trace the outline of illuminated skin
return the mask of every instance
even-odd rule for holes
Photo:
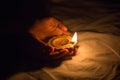
[[[55,35],[59,35],[63,34],[67,35],[71,35],[70,31],[69,33],[67,27],[58,20],[52,17],[48,17],[50,18],[46,18],[42,20],[36,21],[32,28],[28,31],[33,34],[34,37],[38,40],[43,40],[48,37]]]
[[[28,30],[30,34],[31,33],[33,36],[33,37],[37,39],[38,41],[44,43],[42,44],[46,44],[42,41],[48,37],[56,35],[60,35],[63,34],[67,35],[71,35],[70,31],[69,33],[67,27],[61,22],[58,20],[52,17],[47,17],[49,18],[45,18],[41,20],[36,21],[34,25]],[[73,52],[73,50],[66,49],[62,49],[62,50],[58,52],[54,52],[54,49],[53,48],[49,46],[50,51],[50,55],[55,56],[53,58],[57,59],[58,58],[66,55],[67,54],[71,55],[71,54],[75,53],[77,50],[75,49],[74,48],[75,52]]]

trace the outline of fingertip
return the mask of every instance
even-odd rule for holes
[[[54,48],[51,46],[47,46],[48,48],[49,53],[52,54],[54,52]]]
[[[65,49],[61,51],[65,54],[69,54],[69,50],[67,49]]]

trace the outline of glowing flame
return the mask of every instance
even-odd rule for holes
[[[72,38],[72,42],[77,43],[77,32],[75,32]]]

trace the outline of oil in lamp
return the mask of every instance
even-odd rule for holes
[[[48,41],[48,45],[54,48],[55,49],[61,49],[70,48],[74,48],[77,44],[77,32],[75,32],[73,36],[73,37],[66,35],[62,35],[56,36],[52,38]]]

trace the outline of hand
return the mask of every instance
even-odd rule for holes
[[[59,35],[63,34],[67,35],[71,35],[71,34],[68,30],[66,26],[60,21],[53,17],[47,17],[49,18],[45,18],[41,20],[37,20],[34,24],[28,31],[28,32],[32,34],[34,38],[36,38],[38,41],[43,40],[47,38],[55,35]]]
[[[45,18],[41,20],[37,20],[34,24],[28,31],[28,32],[32,34],[35,39],[36,39],[41,43],[45,44],[46,46],[46,43],[44,43],[44,40],[47,38],[52,36],[64,34],[65,35],[71,35],[71,34],[68,30],[66,26],[60,21],[53,17],[47,17],[49,18]],[[51,46],[50,50],[51,48],[52,52],[50,52],[50,57],[53,59],[57,59],[64,58],[69,56],[71,59],[71,55],[72,56],[75,54],[76,50],[77,49],[69,49],[55,50],[57,49],[54,50]]]
[[[49,46],[48,46],[50,54],[50,57],[53,59],[72,59],[72,55],[73,57],[76,53],[78,49],[78,45],[76,48],[76,46],[73,48],[59,49],[54,49],[53,47]]]

